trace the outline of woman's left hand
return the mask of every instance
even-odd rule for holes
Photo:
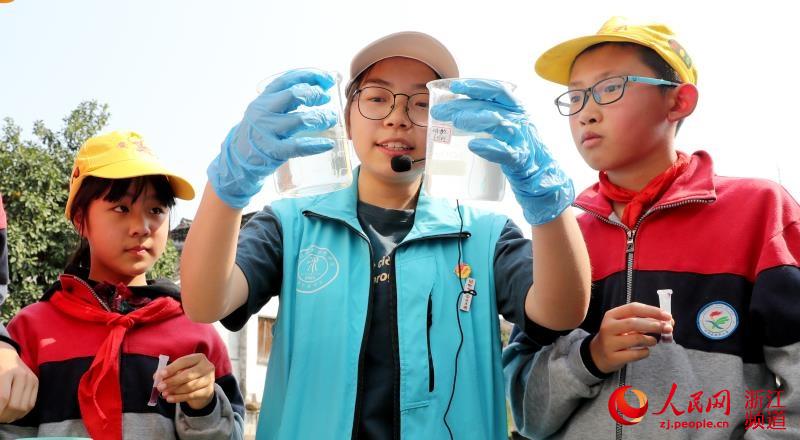
[[[206,407],[215,397],[215,366],[201,353],[195,353],[180,358],[173,362],[163,369],[156,373],[156,377],[160,378],[157,388],[168,402],[173,403],[186,402],[192,409],[199,410]]]
[[[452,81],[450,88],[453,93],[467,95],[468,99],[457,99],[438,104],[431,108],[430,113],[434,119],[451,122],[458,129],[473,132],[483,132],[493,136],[489,138],[474,138],[468,145],[471,151],[489,161],[499,164],[508,179],[529,223],[533,225],[539,225],[553,220],[574,201],[574,188],[571,180],[552,157],[549,151],[539,138],[534,126],[530,121],[521,104],[502,82],[490,80],[466,79],[457,79]]]

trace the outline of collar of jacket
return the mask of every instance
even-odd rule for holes
[[[425,237],[440,235],[459,234],[461,227],[461,219],[455,205],[449,201],[444,199],[429,197],[422,187],[415,209],[414,224],[403,242]],[[356,230],[363,232],[357,217],[358,187],[359,166],[353,172],[353,183],[347,188],[320,196],[315,197],[314,201],[303,210],[304,215],[311,213],[343,221]],[[468,230],[464,229],[463,233],[469,234]]]
[[[92,296],[91,292],[87,290],[92,288],[96,282],[88,279],[88,271],[84,268],[69,267],[64,274],[60,275],[58,280],[48,288],[40,299],[40,301],[48,301],[56,291],[65,290],[69,287],[74,291],[79,289],[82,294],[89,295],[85,298],[92,304],[96,304],[96,300]],[[148,280],[146,286],[129,286],[129,289],[136,295],[155,299],[163,296],[167,296],[181,302],[180,289],[178,285],[167,279],[162,278],[154,280]]]
[[[691,154],[689,166],[672,184],[664,194],[649,210],[656,209],[662,206],[690,200],[716,200],[716,191],[713,179],[714,175],[712,159],[707,152],[701,150]],[[610,201],[599,192],[599,182],[584,190],[577,198],[574,205],[587,211],[595,213],[605,218],[609,217],[613,211],[613,207]]]

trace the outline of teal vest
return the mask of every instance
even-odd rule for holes
[[[498,313],[495,299],[493,265],[495,245],[508,218],[462,207],[463,233],[455,206],[423,195],[419,197],[414,224],[409,233],[394,251],[394,274],[396,285],[400,377],[399,390],[402,439],[445,439],[449,438],[443,419],[455,378],[455,360],[460,338],[457,315],[464,335],[459,359],[455,393],[447,419],[456,439],[506,439],[507,433]],[[272,206],[283,228],[283,282],[258,429],[257,439],[351,439],[355,413],[359,368],[371,286],[371,246],[357,219],[357,183],[349,188],[322,196],[276,201]],[[461,286],[456,271],[459,235],[464,235],[462,261],[470,266],[477,292],[467,313],[456,308]],[[428,324],[429,306],[432,320]]]

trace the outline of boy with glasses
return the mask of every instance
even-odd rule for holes
[[[573,138],[583,159],[598,172],[600,181],[577,197],[574,205],[586,212],[578,219],[593,261],[592,294],[588,315],[581,327],[552,341],[532,340],[523,331],[516,334],[503,359],[515,421],[523,434],[536,438],[753,438],[800,438],[800,368],[800,331],[800,207],[780,185],[764,180],[715,176],[710,156],[702,150],[689,155],[675,149],[674,138],[683,119],[692,114],[698,99],[697,72],[690,57],[665,25],[642,25],[613,17],[594,35],[567,41],[547,51],[535,64],[538,75],[569,87],[554,101],[560,113],[568,117]]]

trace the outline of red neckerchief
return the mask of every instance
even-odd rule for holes
[[[607,173],[602,170],[599,174],[599,189],[601,194],[607,198],[617,202],[626,204],[621,219],[622,223],[630,228],[634,227],[640,216],[658,200],[675,180],[687,167],[689,163],[689,157],[681,152],[677,152],[678,157],[671,167],[649,181],[647,185],[639,192],[626,189],[612,183],[608,178]]]
[[[165,297],[157,298],[141,308],[124,315],[106,311],[82,301],[74,295],[58,291],[49,301],[61,311],[78,320],[105,324],[111,328],[109,334],[100,346],[96,355],[89,369],[81,378],[78,391],[79,406],[83,421],[92,439],[122,439],[122,404],[119,377],[120,347],[128,329],[138,325],[163,321],[183,313],[180,303],[171,298]]]

